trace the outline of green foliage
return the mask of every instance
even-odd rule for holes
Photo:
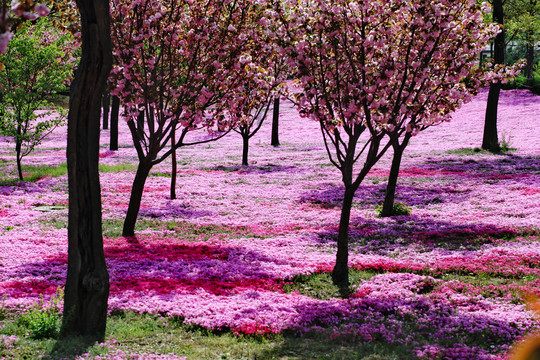
[[[499,144],[500,148],[500,152],[503,154],[505,154],[511,151],[515,151],[517,149],[512,147],[511,148],[510,141],[512,137],[501,132]]]
[[[40,301],[31,308],[24,314],[21,316],[20,320],[28,329],[31,333],[32,338],[37,339],[54,338],[59,334],[61,315],[60,316],[59,306],[61,305],[63,297],[63,291],[59,288],[55,296],[53,296],[48,304],[45,304],[42,296]]]
[[[34,150],[48,134],[65,121],[66,110],[53,103],[59,92],[66,89],[66,85],[72,75],[74,63],[71,52],[66,50],[72,43],[72,37],[67,34],[61,34],[56,30],[50,28],[46,19],[39,19],[35,25],[24,25],[10,42],[6,52],[0,56],[0,62],[4,64],[0,72],[0,135],[7,136],[15,145],[20,180],[23,174],[20,168],[20,160]]]
[[[411,214],[411,210],[409,206],[407,204],[400,202],[394,202],[393,207],[392,216],[396,216],[409,215]],[[378,217],[382,217],[382,212],[383,206],[382,204],[378,206],[375,208]]]

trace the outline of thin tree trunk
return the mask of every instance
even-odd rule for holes
[[[62,331],[63,335],[81,335],[89,339],[102,340],[105,334],[109,288],[109,278],[104,257],[102,231],[100,186],[99,181],[98,164],[101,102],[108,75],[112,65],[110,29],[109,4],[107,0],[76,0],[81,17],[82,55],[76,75],[71,87],[68,129],[67,158],[69,194],[68,237],[68,265],[65,289]]]
[[[103,110],[103,129],[106,130],[109,128],[109,118],[110,100],[110,96],[108,92],[109,91],[106,91],[103,96],[102,104]]]
[[[341,286],[349,286],[348,271],[348,247],[348,239],[350,216],[355,189],[350,185],[346,185],[342,206],[338,233],[337,246],[338,246],[336,258],[336,263],[332,273],[332,279],[334,284]]]
[[[144,131],[145,119],[145,115],[144,111],[140,111],[138,116],[137,119],[137,132],[139,136],[140,140],[144,138]]]
[[[487,102],[482,147],[484,149],[493,152],[500,152],[500,147],[498,139],[497,128],[498,105],[501,86],[501,81],[495,83],[491,83]],[[505,53],[505,34],[504,29],[495,37],[494,44],[494,63],[504,65]],[[492,4],[493,8],[493,20],[503,26],[504,20],[504,16],[502,0],[493,0]]]
[[[22,159],[21,155],[22,147],[21,133],[22,133],[21,127],[19,124],[17,127],[18,138],[17,136],[15,147],[16,149],[16,160],[17,164],[18,174],[20,180],[23,181],[22,164]]]
[[[248,134],[246,130],[245,134],[244,132],[241,133],[243,141],[242,164],[243,166],[247,166],[248,164],[249,141],[249,132]]]
[[[525,74],[527,78],[527,79],[526,83],[527,87],[532,88],[534,83],[533,73],[534,53],[533,33],[532,29],[529,29],[528,34],[528,36],[526,48],[526,57],[527,63],[525,69]]]
[[[278,146],[280,145],[279,138],[279,117],[280,97],[278,96],[274,98],[273,111],[272,129],[271,140],[271,145],[274,146]]]
[[[124,222],[122,235],[128,237],[135,236],[135,226],[141,202],[146,180],[152,167],[151,159],[150,161],[148,157],[139,163],[131,191],[130,200],[125,220]]]
[[[110,151],[114,151],[118,150],[118,124],[119,114],[120,100],[117,96],[113,96],[112,99],[111,109],[110,124]]]
[[[172,167],[171,172],[171,181],[170,196],[172,200],[176,199],[176,193],[177,171],[177,164],[176,149],[175,145],[176,141],[176,135],[175,137],[176,128],[177,127],[173,126],[171,132],[172,130],[171,141],[171,147],[173,150],[171,154]]]
[[[381,215],[383,217],[388,217],[394,215],[394,210],[393,212],[394,205],[395,195],[400,168],[404,147],[398,146],[394,148],[394,152],[387,186],[384,200]]]

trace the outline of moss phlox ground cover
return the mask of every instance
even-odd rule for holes
[[[521,299],[524,293],[540,294],[540,150],[535,119],[540,110],[540,98],[515,89],[502,93],[499,129],[510,137],[510,147],[517,149],[505,155],[463,151],[478,146],[481,137],[487,92],[482,92],[455,114],[453,120],[417,135],[405,153],[396,198],[411,207],[411,215],[379,219],[374,208],[382,202],[390,161],[389,155],[379,163],[356,193],[351,220],[351,267],[373,275],[354,285],[350,298],[315,298],[287,288],[295,276],[331,271],[335,258],[335,241],[343,191],[337,171],[328,164],[318,125],[301,117],[288,103],[281,103],[281,147],[271,148],[269,123],[251,140],[251,166],[240,166],[242,140],[231,134],[218,142],[179,150],[177,200],[169,200],[170,162],[159,165],[151,173],[143,196],[136,238],[105,235],[105,252],[111,279],[110,312],[132,311],[178,318],[184,323],[218,331],[231,331],[239,335],[290,332],[298,335],[319,333],[335,341],[398,343],[411,349],[411,356],[422,359],[501,359],[513,342],[538,326],[538,320]],[[44,297],[49,300],[64,283],[67,266],[67,176],[62,176],[0,187],[0,308],[23,312]],[[101,173],[104,233],[111,234],[113,224],[121,224],[127,207],[134,170]],[[26,160],[28,164],[53,166],[65,162],[65,128],[59,129]],[[108,131],[103,131],[100,164],[113,165],[137,162],[127,126],[121,123],[120,151],[108,151]],[[13,174],[14,157],[6,143],[0,139],[0,165],[2,174]],[[113,347],[99,359],[150,358],[151,354],[131,355]],[[18,339],[4,333],[0,337],[0,352],[17,345]],[[180,359],[182,354],[155,356],[159,359]]]

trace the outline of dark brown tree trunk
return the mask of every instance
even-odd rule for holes
[[[135,226],[139,210],[146,180],[153,165],[148,156],[144,161],[140,162],[138,167],[132,187],[128,208],[125,220],[124,222],[122,235],[128,237],[135,236]]]
[[[249,134],[246,130],[246,132],[241,132],[241,133],[243,141],[242,163],[243,166],[247,166],[248,164],[249,141]]]
[[[499,97],[501,88],[501,82],[497,82],[495,83],[491,83],[487,102],[482,147],[484,149],[493,152],[500,152],[500,148],[497,131],[497,118]],[[505,58],[505,34],[504,29],[495,37],[494,44],[494,63],[503,65]],[[494,22],[503,25],[504,21],[504,16],[502,0],[493,0],[492,5]]]
[[[274,146],[278,146],[280,145],[279,138],[279,117],[280,97],[278,96],[274,98],[273,111],[272,129],[271,138],[271,145]]]
[[[483,137],[482,148],[483,149],[490,151],[497,154],[501,150],[498,138],[497,122],[497,118],[499,97],[501,89],[501,83],[497,82],[490,85],[487,102]]]
[[[534,33],[532,28],[529,28],[527,34],[526,57],[527,63],[525,69],[525,74],[527,79],[526,82],[527,87],[532,88],[534,83],[533,75],[534,51],[534,41],[533,37]]]
[[[350,216],[355,189],[350,185],[345,185],[345,191],[342,206],[338,233],[337,246],[338,246],[336,258],[336,263],[332,273],[332,279],[334,284],[341,286],[349,286],[348,271],[348,252],[349,244],[348,239]]]
[[[172,200],[176,199],[176,193],[177,171],[177,161],[175,144],[176,142],[176,138],[175,134],[176,130],[175,126],[172,127],[171,143],[171,147],[173,150],[171,156],[172,165],[171,174],[171,183],[170,196]]]
[[[118,125],[119,113],[120,101],[117,96],[113,96],[112,99],[111,109],[110,124],[110,151],[114,151],[118,150]]]
[[[68,134],[67,157],[69,193],[68,240],[68,266],[64,302],[64,312],[62,330],[63,335],[81,335],[89,339],[102,340],[105,334],[109,288],[109,278],[104,257],[103,246],[101,214],[101,200],[98,165],[101,101],[112,62],[110,35],[109,3],[105,0],[76,0],[81,18],[82,54],[77,73],[71,87],[70,102],[70,109],[68,117]]]
[[[17,131],[18,137],[16,138],[16,142],[15,146],[16,150],[16,158],[19,180],[23,181],[22,164],[22,159],[21,155],[22,149],[22,142],[21,138],[22,132],[21,125],[17,125]]]
[[[106,91],[103,96],[102,106],[103,108],[103,129],[106,130],[109,128],[109,118],[110,100],[110,96],[108,92],[109,91]]]
[[[403,152],[403,148],[399,146],[396,148],[394,148],[394,152],[388,182],[386,189],[385,196],[381,213],[381,217],[388,217],[394,215],[394,210],[393,212],[394,205],[395,195],[400,168]]]

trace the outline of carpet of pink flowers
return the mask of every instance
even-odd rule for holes
[[[357,191],[351,218],[351,266],[377,275],[354,285],[356,292],[348,299],[321,300],[284,290],[284,284],[295,276],[331,271],[335,257],[335,243],[342,190],[338,171],[329,164],[317,123],[301,118],[287,102],[282,102],[279,147],[270,147],[270,122],[251,140],[250,167],[241,167],[241,138],[234,133],[215,143],[180,149],[177,200],[169,199],[170,162],[155,168],[148,180],[138,222],[164,225],[138,230],[135,238],[105,237],[105,251],[111,279],[110,311],[125,310],[181,317],[185,323],[242,334],[292,332],[297,334],[320,333],[341,341],[378,342],[405,345],[418,359],[500,359],[512,343],[539,325],[536,317],[522,302],[523,293],[540,294],[540,135],[539,131],[540,97],[521,90],[503,91],[499,110],[499,131],[514,150],[503,156],[465,150],[480,146],[487,93],[483,92],[457,112],[452,121],[429,129],[414,138],[404,156],[396,199],[409,205],[413,214],[382,219],[376,216],[375,208],[382,200],[391,157],[382,158]],[[52,225],[67,219],[67,210],[51,210],[44,206],[67,207],[67,177],[63,176],[0,188],[0,307],[22,310],[38,301],[40,296],[51,297],[65,282],[67,254],[67,229]],[[134,171],[102,173],[101,179],[104,222],[121,222],[126,211]],[[22,163],[55,165],[65,162],[65,127],[58,130]],[[103,129],[100,161],[105,164],[137,163],[126,125],[121,124],[120,151],[108,151],[108,131]],[[11,171],[15,158],[10,145],[0,138],[0,171]],[[16,346],[18,339],[2,335],[0,347]],[[102,359],[123,358],[119,353]]]

